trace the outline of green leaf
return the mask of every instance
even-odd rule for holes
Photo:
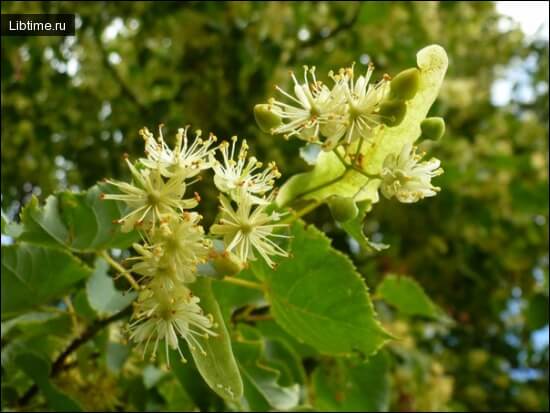
[[[384,161],[387,155],[398,153],[405,144],[413,142],[420,136],[421,132],[420,124],[426,117],[430,108],[437,97],[447,68],[448,60],[445,50],[437,45],[431,45],[419,51],[417,55],[417,64],[420,71],[419,89],[414,98],[407,102],[407,112],[402,122],[397,126],[383,128],[370,140],[371,144],[365,145],[361,153],[365,172],[371,175],[376,175],[380,173]],[[319,155],[316,165],[311,171],[293,176],[282,187],[277,197],[277,203],[281,206],[285,206],[298,197],[305,199],[323,200],[332,195],[338,195],[344,197],[355,197],[356,201],[368,200],[374,203],[378,202],[378,193],[379,179],[370,179],[355,170],[346,170],[336,155],[332,152],[324,152]]]
[[[150,400],[151,393],[145,387],[142,377],[136,376],[129,377],[126,385],[128,401],[129,405],[133,407],[136,411],[145,411],[148,404]]]
[[[5,340],[16,332],[28,336],[33,336],[47,334],[64,335],[71,331],[71,321],[68,313],[52,312],[29,312],[21,315],[1,323],[1,334],[2,340]]]
[[[368,355],[375,353],[390,337],[378,322],[364,281],[356,271],[348,257],[330,246],[330,240],[320,231],[313,226],[305,227],[302,221],[294,223],[292,230],[292,257],[280,261],[275,271],[262,264],[254,264],[253,269],[256,275],[263,279],[267,287],[273,317],[287,332],[322,352],[332,354],[347,354],[358,351]]]
[[[239,400],[243,393],[243,384],[235,358],[233,354],[230,337],[226,328],[220,308],[212,291],[211,283],[211,279],[200,277],[195,282],[189,285],[193,293],[200,298],[200,305],[206,314],[211,314],[217,327],[216,330],[217,336],[208,338],[197,338],[207,355],[204,355],[196,346],[191,352],[196,365],[203,378],[214,392],[223,398],[233,401]]]
[[[265,356],[265,342],[257,330],[245,325],[241,325],[239,331],[239,335],[237,339],[234,343],[234,350],[243,375],[245,394],[249,409],[253,411],[267,411],[273,408],[277,410],[288,410],[293,408],[298,405],[299,399],[299,386],[297,383],[284,387],[279,383],[281,374],[278,370],[268,365]]]
[[[395,307],[403,314],[414,316],[422,316],[435,319],[441,319],[444,315],[442,310],[432,302],[432,301],[426,294],[421,286],[412,278],[390,274],[386,276],[378,287],[376,292],[378,296],[389,304]]]
[[[182,387],[174,378],[173,380],[164,381],[157,387],[159,392],[166,402],[166,405],[163,411],[181,412],[192,411],[196,411],[196,406],[192,399]]]
[[[364,233],[364,223],[366,215],[372,208],[372,203],[368,201],[364,201],[358,204],[359,210],[358,215],[354,219],[340,224],[343,229],[354,239],[359,243],[362,248],[372,251],[380,251],[389,248],[389,245],[384,244],[371,241]]]
[[[88,322],[94,321],[97,317],[97,314],[90,305],[87,292],[85,286],[79,289],[74,295],[72,300],[73,302],[73,306],[77,315]]]
[[[317,368],[313,373],[312,378],[315,393],[314,405],[317,411],[331,411],[358,412],[371,411],[375,412],[388,411],[390,398],[390,382],[388,357],[384,352],[380,352],[366,362],[355,360],[336,359],[328,361]]]
[[[18,355],[16,362],[20,367],[37,385],[51,407],[57,411],[82,411],[81,407],[72,399],[63,393],[52,384],[49,379],[50,363],[38,356],[31,353]]]
[[[101,258],[97,258],[95,262],[95,267],[91,277],[87,280],[86,289],[88,301],[91,307],[101,316],[107,316],[112,315],[121,311],[133,302],[137,296],[137,292],[121,292],[116,289],[113,279],[108,274],[109,264]]]
[[[301,358],[314,357],[318,356],[318,351],[313,347],[305,343],[298,338],[290,334],[273,320],[263,320],[256,323],[257,329],[261,331],[264,337],[270,340],[279,340],[284,342],[291,346],[292,348]]]
[[[12,223],[2,210],[1,213],[1,233],[13,238],[17,238],[20,234],[22,230],[22,228],[20,224],[13,222]]]
[[[130,349],[128,345],[123,344],[116,342],[108,342],[106,347],[106,351],[105,355],[107,368],[112,372],[116,374],[120,372],[130,353]]]
[[[154,387],[162,378],[166,376],[167,373],[159,368],[149,363],[143,370],[143,382],[146,389],[150,389]]]
[[[265,342],[265,357],[273,367],[281,372],[281,376],[279,381],[282,386],[289,386],[295,383],[306,384],[306,374],[300,356],[289,343],[280,338],[274,339],[270,339],[262,338]]]
[[[235,310],[249,305],[253,306],[266,305],[265,299],[261,291],[252,289],[244,288],[240,286],[224,282],[219,282],[215,280],[212,284],[212,288],[218,301],[225,323],[228,324],[231,322],[231,318]],[[257,280],[249,269],[241,272],[236,276],[237,278],[252,281]]]
[[[33,197],[29,203],[23,208],[21,216],[24,227],[19,239],[25,241],[42,245],[52,246],[61,244],[73,250],[83,252],[96,251],[108,248],[125,248],[131,245],[137,238],[136,232],[126,233],[120,232],[119,225],[113,222],[121,217],[121,205],[113,201],[105,201],[100,199],[101,189],[96,185],[87,191],[79,193],[65,192],[47,197],[44,207],[40,207],[37,198]]]
[[[216,393],[212,392],[205,381],[198,379],[200,375],[189,351],[187,347],[182,347],[181,350],[185,357],[191,360],[187,363],[172,362],[171,369],[178,381],[180,385],[189,396],[200,411],[219,411],[222,407],[223,403],[223,399],[219,397]],[[176,360],[180,356],[175,350],[171,350],[171,359]]]
[[[20,370],[16,363],[17,358],[19,355],[31,352],[36,355],[49,361],[58,355],[68,346],[72,338],[68,335],[63,337],[52,335],[26,336],[24,335],[9,341],[6,345],[2,346],[1,358],[2,364],[2,368],[6,370],[8,375]]]
[[[15,245],[2,246],[1,309],[3,318],[11,314],[26,311],[40,305],[45,304],[56,298],[60,298],[69,291],[74,284],[90,275],[91,270],[76,258],[66,252],[56,249],[29,245],[25,243],[19,243]]]
[[[64,245],[65,241],[68,237],[68,232],[62,220],[58,211],[58,200],[53,194],[46,199],[44,207],[40,208],[38,199],[34,195],[26,206],[21,210],[21,222],[24,226],[22,233],[19,240],[46,246],[56,247],[60,244]]]

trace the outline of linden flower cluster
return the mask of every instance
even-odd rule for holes
[[[437,159],[423,162],[412,145],[406,145],[398,155],[388,155],[379,174],[375,175],[367,174],[359,163],[363,146],[371,144],[375,136],[383,128],[398,126],[406,116],[408,105],[418,92],[421,80],[420,71],[416,68],[407,69],[393,78],[386,74],[377,83],[371,81],[375,66],[369,65],[364,74],[356,76],[354,65],[348,68],[340,69],[337,74],[330,72],[329,76],[333,83],[331,88],[316,78],[315,68],[304,67],[303,81],[299,81],[292,72],[293,95],[276,85],[276,90],[283,96],[284,100],[272,98],[265,104],[256,105],[254,112],[257,123],[264,132],[289,138],[294,137],[320,146],[322,150],[335,152],[347,168],[355,169],[369,177],[381,179],[381,193],[388,198],[395,197],[399,202],[410,203],[436,194],[439,189],[431,184],[431,179],[443,172]],[[428,118],[422,124],[423,133],[434,139],[439,139],[444,133],[444,121],[439,118]]]
[[[220,221],[211,227],[211,234],[222,236],[227,250],[235,253],[238,258],[243,262],[256,259],[255,252],[262,257],[270,267],[274,267],[274,263],[270,256],[288,256],[287,252],[278,245],[272,238],[285,238],[289,236],[275,233],[277,229],[288,226],[278,222],[282,215],[276,212],[269,213],[268,208],[274,198],[273,186],[274,180],[281,176],[275,164],[271,163],[262,171],[258,171],[264,166],[253,157],[248,157],[248,145],[244,140],[237,152],[237,138],[233,137],[231,143],[223,141],[220,147],[223,157],[223,162],[216,161],[211,154],[211,160],[215,173],[214,182],[217,188],[224,194],[220,195],[221,207]]]
[[[188,137],[188,128],[178,130],[174,147],[169,147],[164,140],[161,127],[157,138],[146,128],[139,131],[145,142],[145,157],[134,163],[125,158],[132,177],[132,183],[110,180],[106,180],[118,193],[101,194],[103,199],[121,201],[127,205],[127,213],[118,220],[124,233],[137,229],[142,235],[143,243],[133,245],[137,254],[127,260],[131,262],[130,273],[139,275],[139,295],[135,303],[134,319],[130,325],[130,339],[144,344],[144,355],[152,344],[152,359],[163,340],[167,361],[170,349],[177,350],[185,362],[179,343],[180,338],[187,342],[190,348],[206,354],[200,340],[217,335],[216,326],[211,315],[205,314],[201,307],[199,298],[193,295],[188,285],[196,280],[198,267],[213,257],[231,258],[238,261],[240,270],[248,261],[261,257],[273,267],[273,256],[288,256],[287,252],[275,242],[276,238],[285,236],[274,232],[287,225],[278,222],[281,215],[266,210],[273,199],[272,192],[275,179],[281,176],[273,162],[265,168],[256,158],[248,156],[248,145],[244,140],[237,152],[237,137],[232,138],[232,143],[224,142],[218,145],[216,137],[211,134],[206,140],[198,130],[192,143]],[[214,183],[220,191],[221,212],[218,221],[207,234],[200,223],[202,216],[194,210],[200,202],[199,194],[188,195],[189,187],[200,178],[200,173],[209,169],[214,171]],[[226,249],[222,254],[217,254],[213,248],[214,238],[222,238]],[[221,152],[221,161],[216,158],[217,152]]]
[[[390,77],[386,74],[378,83],[370,83],[375,66],[369,65],[365,74],[355,77],[354,66],[339,70],[338,74],[328,73],[333,82],[332,89],[315,77],[315,68],[304,67],[304,77],[302,83],[291,73],[294,84],[294,96],[278,86],[276,88],[288,102],[270,98],[267,104],[256,107],[256,116],[263,130],[272,134],[280,134],[287,138],[294,136],[307,142],[320,144],[325,151],[330,151],[339,145],[348,146],[356,141],[370,138],[383,126],[394,126],[400,123],[406,111],[405,98],[390,98]],[[271,122],[266,118],[271,115]],[[265,117],[263,122],[258,118]]]
[[[424,162],[418,162],[423,157],[416,153],[416,148],[410,144],[406,144],[399,155],[390,154],[385,160],[381,174],[383,181],[381,186],[381,190],[384,196],[389,199],[395,196],[401,203],[414,203],[425,197],[435,196],[441,189],[431,184],[431,178],[442,174],[443,170],[440,166],[440,161],[434,158]]]

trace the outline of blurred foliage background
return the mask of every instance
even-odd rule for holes
[[[435,42],[446,48],[450,61],[442,92],[430,115],[445,117],[448,129],[442,141],[423,148],[441,159],[445,172],[435,183],[443,188],[439,195],[410,206],[382,200],[368,217],[365,229],[373,240],[391,244],[391,249],[375,254],[361,252],[329,218],[328,209],[320,209],[308,217],[333,238],[336,247],[350,253],[372,291],[387,272],[407,274],[417,279],[432,299],[456,321],[451,327],[400,317],[379,304],[378,312],[388,327],[404,338],[391,344],[397,356],[392,366],[391,410],[548,410],[548,40],[541,37],[528,38],[509,18],[498,14],[492,2],[6,2],[1,5],[2,13],[77,13],[76,37],[2,37],[2,178],[2,209],[14,219],[33,193],[41,199],[61,188],[84,189],[106,176],[125,178],[122,153],[137,157],[143,150],[137,131],[144,125],[153,130],[162,122],[168,136],[187,123],[225,139],[235,134],[247,138],[257,157],[276,161],[285,178],[308,167],[298,154],[300,141],[285,141],[261,133],[254,122],[252,107],[273,94],[273,84],[288,85],[288,70],[300,71],[303,64],[317,65],[319,75],[355,61],[360,68],[373,61],[379,74],[396,72],[414,65],[417,50]],[[114,377],[101,375],[90,381],[89,403],[118,403],[125,411],[152,405],[125,395],[124,390],[112,392]],[[505,100],[495,98],[498,89],[508,82],[511,93]],[[199,189],[209,199],[208,186]],[[100,395],[113,393],[114,402]]]

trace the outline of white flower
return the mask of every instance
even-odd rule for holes
[[[255,203],[264,203],[265,201],[260,197],[272,189],[275,179],[279,178],[280,174],[274,162],[269,164],[263,171],[258,171],[264,165],[254,157],[248,158],[248,146],[246,140],[243,140],[240,148],[237,154],[236,149],[237,137],[232,137],[232,144],[226,141],[222,142],[219,146],[224,162],[220,162],[215,159],[213,154],[211,154],[211,161],[212,167],[215,173],[214,182],[217,188],[221,191],[227,193],[234,199],[243,190],[250,195]]]
[[[174,285],[169,291],[162,285],[152,285],[148,290],[141,293],[135,305],[134,321],[129,326],[131,332],[130,339],[138,343],[144,343],[144,356],[147,351],[150,343],[154,342],[151,358],[155,358],[159,342],[164,339],[166,358],[169,363],[169,348],[179,351],[182,361],[186,361],[179,346],[179,337],[183,338],[188,344],[191,349],[197,349],[206,356],[205,351],[198,339],[218,335],[213,331],[214,325],[212,315],[205,315],[199,305],[200,299],[192,294],[189,289],[182,285]]]
[[[165,217],[175,213],[180,213],[187,209],[195,207],[198,203],[197,197],[189,199],[182,199],[186,189],[185,179],[181,176],[174,176],[165,181],[157,168],[153,170],[145,169],[139,170],[126,158],[127,163],[133,178],[133,184],[112,180],[106,180],[106,182],[116,187],[122,194],[102,194],[102,199],[123,201],[132,210],[117,222],[122,224],[122,232],[129,232],[137,225],[143,225],[148,228],[155,229],[157,222],[161,222]]]
[[[145,151],[147,158],[141,160],[142,164],[151,169],[160,169],[161,174],[166,177],[171,177],[179,175],[188,178],[194,177],[203,170],[210,168],[209,156],[215,149],[210,147],[218,140],[211,133],[206,141],[201,138],[202,133],[199,129],[195,132],[196,136],[192,144],[190,144],[187,136],[188,126],[184,129],[180,128],[176,136],[176,143],[173,151],[164,141],[161,128],[162,124],[159,128],[159,136],[156,140],[153,135],[146,127],[139,131],[145,141]]]
[[[140,255],[129,259],[140,261],[132,266],[131,271],[150,278],[165,280],[167,285],[172,285],[178,282],[190,283],[196,280],[197,265],[206,262],[211,245],[210,241],[206,239],[203,227],[198,224],[201,218],[200,214],[187,212],[183,214],[183,219],[172,217],[160,225],[159,230],[155,232],[143,246],[137,244],[133,246]]]
[[[233,252],[244,262],[255,259],[254,251],[258,253],[267,263],[270,267],[274,267],[274,263],[270,257],[275,256],[287,257],[288,253],[273,241],[270,237],[289,238],[285,235],[272,233],[278,228],[287,227],[287,224],[272,224],[281,218],[279,213],[267,214],[266,209],[267,205],[261,204],[254,207],[249,197],[245,196],[241,197],[237,203],[237,207],[235,210],[226,196],[220,195],[221,208],[221,216],[218,224],[214,224],[210,230],[211,234],[224,236],[226,250]]]
[[[348,120],[345,131],[345,143],[349,144],[357,139],[363,139],[371,137],[375,129],[382,124],[382,117],[378,113],[380,105],[387,95],[389,91],[389,77],[385,76],[381,81],[376,84],[369,84],[374,69],[374,65],[369,65],[366,74],[359,76],[355,81],[354,74],[354,67],[349,68],[341,71],[340,77],[344,82],[344,91],[348,108],[347,112]]]
[[[287,138],[295,135],[301,139],[315,143],[320,141],[319,133],[322,126],[327,124],[336,125],[345,123],[345,97],[342,93],[342,84],[338,81],[332,90],[315,78],[315,68],[304,67],[304,83],[300,84],[292,72],[291,76],[294,82],[294,97],[277,86],[277,90],[293,102],[291,105],[272,98],[269,100],[270,110],[286,122],[272,130],[271,134],[282,134]]]
[[[381,174],[382,179],[381,190],[383,194],[386,198],[391,199],[394,195],[400,202],[407,203],[411,203],[416,202],[423,198],[428,197],[435,196],[441,188],[431,185],[431,179],[443,173],[443,169],[439,167],[441,162],[437,159],[433,158],[428,161],[419,162],[423,156],[416,154],[416,148],[410,144],[406,144],[399,155],[390,154],[386,158],[384,162]]]

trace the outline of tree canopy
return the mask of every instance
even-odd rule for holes
[[[548,410],[548,39],[528,37],[507,17],[498,14],[492,2],[1,2],[2,13],[75,13],[77,35],[65,37],[2,37],[2,138],[1,143],[2,225],[2,409],[103,410],[223,411],[227,409],[341,411],[502,411]],[[186,353],[187,364],[148,361],[127,341],[121,321],[128,318],[134,296],[124,278],[111,278],[108,262],[95,254],[106,249],[122,259],[138,235],[119,233],[111,221],[120,218],[119,205],[98,202],[104,178],[130,179],[122,156],[143,157],[142,127],[157,133],[160,123],[170,138],[185,124],[222,138],[245,138],[258,159],[276,161],[284,182],[291,176],[311,170],[303,141],[262,133],[254,118],[254,106],[275,95],[274,84],[291,90],[290,70],[301,75],[303,65],[315,66],[321,81],[329,83],[328,71],[353,64],[362,74],[372,62],[377,78],[416,66],[416,52],[433,43],[443,46],[449,58],[447,73],[428,116],[445,118],[445,134],[440,140],[422,139],[418,148],[440,158],[444,173],[433,180],[442,189],[436,197],[408,205],[381,197],[376,206],[363,203],[353,224],[338,224],[324,204],[307,214],[307,226],[298,220],[291,227],[295,261],[282,261],[274,272],[256,263],[239,275],[242,283],[266,285],[268,304],[258,290],[202,279],[194,287],[210,312],[229,328],[213,346],[233,340],[233,366],[242,380],[243,400],[226,400],[198,375],[213,367]],[[216,220],[216,188],[208,179],[193,185],[205,201],[204,222],[208,226]],[[510,98],[501,103],[494,95],[504,80],[512,84]],[[216,371],[220,386],[233,381]],[[290,283],[299,284],[304,296],[296,295]],[[318,269],[314,283],[308,276],[310,268]],[[350,321],[345,327],[333,321],[339,317]],[[314,300],[322,291],[331,299]]]

